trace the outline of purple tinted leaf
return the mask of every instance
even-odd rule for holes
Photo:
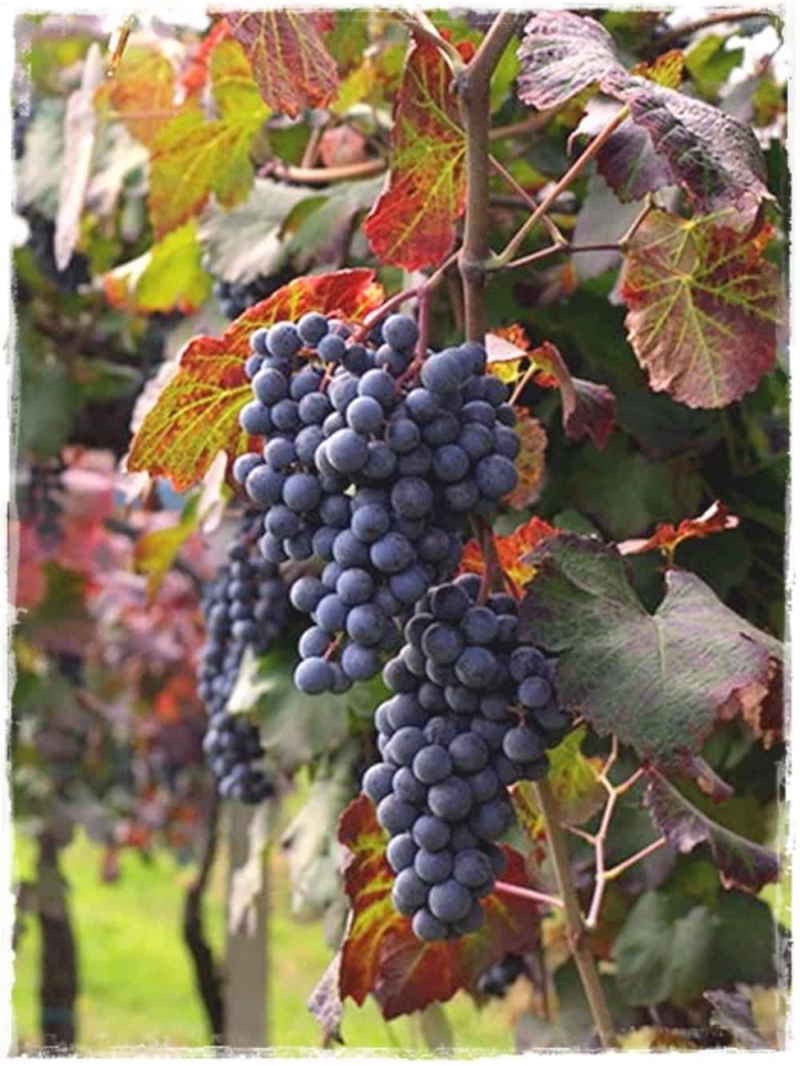
[[[670,182],[684,188],[700,211],[712,212],[731,206],[752,212],[761,200],[772,198],[767,188],[764,161],[755,136],[748,126],[717,108],[648,79],[628,73],[617,59],[612,38],[596,20],[561,11],[537,13],[528,23],[518,55],[522,68],[518,81],[520,100],[538,108],[558,107],[592,85],[631,107],[631,121],[622,124],[601,151],[597,167],[622,200],[635,199]]]
[[[752,129],[715,107],[637,76],[614,94],[630,105],[634,122],[648,132],[656,153],[664,159],[670,168],[674,181],[685,189],[700,210],[712,212],[732,206],[739,208],[755,207],[761,199],[773,199],[766,186],[766,173],[762,154]]]
[[[602,736],[613,732],[641,756],[666,769],[692,774],[691,758],[714,728],[720,709],[730,695],[759,677],[765,685],[770,674],[770,657],[781,659],[780,642],[756,629],[722,604],[710,588],[692,573],[673,569],[666,572],[666,595],[654,615],[647,612],[628,581],[622,555],[594,539],[563,535],[545,540],[526,560],[537,566],[537,575],[528,588],[522,607],[522,636],[559,654],[556,679],[560,699],[570,713],[583,716]]]
[[[650,814],[655,826],[675,849],[686,854],[702,843],[708,844],[723,886],[727,888],[737,888],[753,892],[758,891],[766,884],[777,880],[779,872],[778,859],[774,852],[738,834],[714,821],[680,792],[656,770],[648,767],[646,774],[648,782],[644,797],[644,804]]]
[[[626,80],[627,74],[615,55],[613,39],[598,22],[564,11],[539,12],[526,24],[524,40],[517,53],[522,69],[517,81],[519,98],[526,104],[541,109],[558,107],[589,86],[613,84],[619,79]]]

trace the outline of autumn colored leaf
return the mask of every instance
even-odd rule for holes
[[[271,109],[296,117],[307,107],[325,107],[335,96],[338,86],[338,74],[336,65],[319,34],[332,27],[331,12],[271,10],[256,12],[237,11],[227,12],[226,19],[231,33],[242,45],[250,61],[255,79],[263,99]]]
[[[523,378],[525,371],[531,367],[530,351],[531,347],[523,328],[517,324],[486,333],[485,344],[487,355],[487,370],[511,387],[517,386]]]
[[[523,588],[534,576],[536,570],[525,561],[525,557],[538,545],[549,537],[556,536],[560,532],[544,520],[534,516],[524,525],[520,526],[509,535],[494,535],[494,541],[498,557],[503,570],[518,588]],[[478,541],[473,539],[467,542],[463,550],[460,562],[460,571],[483,574],[485,569],[484,558]]]
[[[680,49],[673,49],[657,57],[652,64],[640,63],[631,68],[631,75],[638,75],[665,87],[674,90],[680,89],[684,67],[684,55]]]
[[[350,997],[359,1005],[372,993],[386,1020],[427,1007],[430,1003],[447,1001],[462,988],[474,993],[478,976],[508,953],[524,954],[534,948],[538,933],[540,905],[526,899],[494,892],[482,901],[487,917],[483,929],[457,940],[432,943],[421,942],[411,933],[411,920],[396,913],[390,897],[394,876],[384,856],[387,837],[376,821],[373,803],[363,793],[349,804],[340,821],[339,840],[351,854],[345,870],[345,886],[352,912],[341,954],[338,994],[342,1001]],[[507,866],[502,879],[509,884],[526,885],[522,856],[506,846]]]
[[[244,363],[249,353],[249,337],[255,329],[268,326],[281,319],[295,319],[312,310],[359,320],[383,301],[383,292],[370,270],[357,269],[296,279],[246,311],[226,329],[221,339],[202,335],[191,340],[182,353],[178,367],[137,431],[126,463],[129,471],[147,471],[153,476],[168,476],[178,490],[186,489],[201,479],[219,452],[224,451],[232,458],[246,450],[248,438],[238,425],[239,409],[251,398],[251,389],[244,373]]]
[[[730,513],[725,505],[716,500],[703,514],[696,518],[683,520],[677,526],[670,523],[661,523],[650,539],[626,541],[618,546],[623,555],[644,553],[654,550],[662,550],[671,565],[677,547],[683,540],[704,538],[712,534],[737,528],[739,524],[738,517]]]
[[[782,660],[781,644],[726,607],[701,579],[691,572],[671,568],[665,575],[666,593],[654,613],[647,610],[628,579],[622,555],[595,538],[564,534],[544,540],[524,561],[536,568],[536,578],[528,587],[520,612],[522,636],[558,656],[556,685],[562,705],[572,715],[584,717],[601,736],[613,733],[656,766],[693,776],[694,758],[719,721],[721,709],[735,692],[754,682],[769,684],[773,663]]]
[[[158,239],[200,213],[213,192],[223,207],[233,207],[245,198],[253,183],[254,174],[249,152],[253,136],[269,113],[258,95],[243,49],[234,40],[222,40],[213,51],[211,59],[212,85],[220,114],[218,119],[207,121],[194,102],[190,100],[180,113],[159,131],[152,145],[149,202],[150,216]]]
[[[631,239],[626,257],[621,290],[628,312],[626,322],[629,339],[654,391],[665,391],[688,407],[717,408],[726,406],[753,390],[775,361],[780,309],[780,275],[778,266],[762,258],[769,231],[763,230],[751,237],[719,223],[715,216],[686,219],[659,209],[649,213]]]
[[[187,314],[197,309],[207,298],[211,289],[211,279],[201,266],[202,250],[197,238],[197,222],[193,219],[172,232],[142,255],[113,269],[102,277],[103,290],[109,303],[113,306],[134,313],[168,312],[176,309]]]
[[[151,148],[158,133],[175,115],[175,72],[167,56],[154,45],[134,45],[126,49],[115,72],[97,91],[94,101],[101,106],[108,106],[126,127],[132,136]]]
[[[767,848],[740,835],[715,821],[655,769],[649,767],[646,771],[647,784],[643,801],[657,830],[662,833],[676,850],[687,853],[702,843],[708,844],[723,887],[756,892],[766,884],[778,880],[779,866],[777,855]]]
[[[414,38],[406,63],[394,111],[388,183],[365,222],[364,231],[373,252],[382,262],[412,270],[432,266],[448,255],[455,241],[455,222],[463,213],[465,205],[465,135],[461,126],[452,70],[439,49],[427,40]]]
[[[516,407],[517,421],[515,430],[519,438],[521,446],[520,452],[515,462],[519,478],[515,489],[503,500],[509,507],[520,510],[530,506],[538,499],[541,492],[545,473],[545,455],[547,444],[547,435],[539,420],[531,416],[527,409]]]
[[[720,708],[719,714],[722,719],[731,719],[740,716],[767,751],[784,736],[784,695],[782,669],[781,664],[775,660],[771,660],[766,680],[752,682],[736,690]]]

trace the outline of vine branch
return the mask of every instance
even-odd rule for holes
[[[490,85],[493,72],[516,28],[519,15],[503,11],[495,19],[472,60],[457,81],[463,123],[466,136],[466,206],[464,236],[459,262],[464,296],[466,339],[482,342],[486,331],[485,306],[486,262],[489,256],[488,233],[489,221]]]
[[[562,829],[558,803],[547,779],[534,784],[535,793],[543,817],[550,855],[553,862],[559,893],[563,900],[568,939],[600,1041],[605,1049],[618,1047],[611,1016],[588,943],[579,901],[573,883],[569,857],[565,836]]]

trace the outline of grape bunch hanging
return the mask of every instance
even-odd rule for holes
[[[486,372],[486,349],[469,342],[416,360],[417,325],[409,315],[392,315],[384,322],[377,347],[357,342],[345,324],[311,312],[295,323],[283,322],[253,334],[246,368],[254,398],[241,410],[240,423],[248,434],[266,439],[262,450],[239,456],[232,472],[265,518],[260,550],[273,563],[317,557],[325,564],[319,576],[306,575],[292,585],[291,603],[314,622],[300,640],[301,661],[294,682],[304,693],[343,692],[353,683],[376,676],[387,653],[395,652],[403,639],[400,627],[427,588],[453,574],[460,558],[467,516],[489,515],[518,482],[514,461],[520,450],[506,384]]]
[[[363,789],[376,804],[378,821],[391,837],[386,856],[396,876],[391,897],[398,912],[412,918],[412,929],[420,940],[439,940],[474,932],[485,920],[480,900],[490,893],[504,866],[504,855],[495,842],[509,829],[514,817],[506,787],[522,779],[539,780],[548,773],[547,749],[560,742],[569,727],[569,719],[557,706],[552,681],[553,664],[537,648],[519,642],[517,600],[504,593],[493,593],[481,604],[481,580],[469,573],[432,589],[421,598],[405,628],[406,646],[385,666],[384,679],[394,695],[378,708],[375,719],[382,762],[371,767],[364,776]]]
[[[198,694],[205,704],[209,719],[204,744],[204,750],[222,798],[257,804],[273,794],[275,788],[267,772],[258,764],[263,754],[258,727],[245,715],[228,713],[227,705],[238,676],[246,647],[250,645],[256,654],[265,653],[286,624],[289,611],[286,587],[276,565],[262,558],[256,545],[259,528],[259,516],[246,515],[228,550],[227,560],[215,580],[208,588],[202,605],[208,635],[198,666]]]

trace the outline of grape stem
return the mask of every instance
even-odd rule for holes
[[[611,869],[607,869],[605,852],[608,833],[618,799],[637,783],[645,771],[641,767],[617,786],[610,779],[610,773],[619,756],[619,741],[614,735],[609,755],[596,778],[605,790],[607,797],[599,828],[594,834],[565,824],[564,829],[584,840],[595,849],[595,885],[585,924],[587,930],[596,928],[607,884],[622,874],[626,870],[664,845],[667,841],[663,836],[652,842],[635,854]]]
[[[533,889],[508,883],[503,881],[496,881],[495,886],[495,890],[502,894],[514,896],[558,908],[564,908],[564,901],[558,897],[543,893]]]

